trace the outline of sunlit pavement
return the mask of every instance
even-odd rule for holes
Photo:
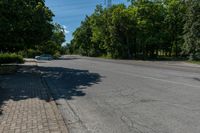
[[[194,66],[190,67],[184,65],[177,62],[155,62],[133,61],[118,61],[93,58],[89,58],[77,56],[64,56],[62,59],[38,64],[42,71],[44,71],[44,78],[50,88],[51,92],[66,123],[68,124],[70,132],[77,133],[81,132],[102,133],[200,133],[200,127],[200,69]]]

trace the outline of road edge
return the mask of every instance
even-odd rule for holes
[[[55,101],[51,93],[51,89],[43,76],[44,75],[40,75],[40,79],[42,83],[46,90],[48,97],[49,97],[49,101],[48,101],[50,104],[55,115],[58,122],[59,127],[60,126],[62,133],[69,133],[69,129],[67,124],[63,116],[62,115],[62,114],[59,109],[58,106],[57,102]],[[37,61],[34,61],[35,65],[30,65],[35,67],[38,68],[39,66],[39,65]],[[64,122],[64,126],[63,124]]]
[[[90,133],[86,127],[80,119],[78,115],[75,112],[68,102],[67,103],[66,99],[58,97],[60,96],[59,92],[54,88],[56,88],[55,85],[52,89],[49,85],[48,82],[45,78],[43,78],[48,87],[49,92],[52,97],[52,99],[55,103],[64,121],[69,133]]]

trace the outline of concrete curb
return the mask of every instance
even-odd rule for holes
[[[43,75],[40,76],[41,80],[41,81],[43,85],[46,89],[49,99],[49,101],[53,108],[52,108],[53,110],[59,125],[60,125],[60,127],[62,131],[62,133],[69,133],[68,124],[67,125],[66,121],[63,116],[60,110],[59,111],[58,103],[54,99],[52,95],[51,89],[43,76]],[[37,60],[36,60],[32,62],[35,62],[35,67],[39,67],[38,64]],[[64,126],[63,124],[64,122]]]
[[[49,87],[46,81],[43,77],[41,77],[41,81],[43,85],[46,89],[49,99],[49,102],[51,105],[57,120],[58,124],[59,125],[61,129],[59,129],[63,132],[61,133],[68,133],[69,131],[67,127],[68,127],[62,115],[61,114],[61,113],[58,107],[56,102],[53,98],[51,94],[50,88]]]
[[[83,123],[82,122],[79,117],[75,112],[68,102],[67,103],[66,99],[58,97],[60,96],[60,95],[58,91],[57,90],[50,87],[47,82],[48,82],[44,77],[44,80],[48,86],[49,92],[51,93],[51,97],[53,94],[53,100],[56,104],[59,111],[61,115],[64,120],[65,124],[68,129],[68,132],[71,133],[90,133]]]

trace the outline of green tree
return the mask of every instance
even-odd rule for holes
[[[127,7],[123,4],[115,5],[109,8],[103,8],[99,4],[96,8],[94,12],[91,16],[87,16],[80,26],[74,33],[74,38],[71,43],[69,47],[71,52],[78,53],[89,56],[108,56],[114,58],[125,58],[142,57],[156,57],[159,55],[171,56],[173,52],[178,56],[182,51],[181,47],[183,46],[183,30],[185,19],[186,5],[184,1],[180,0],[132,0],[131,5]]]
[[[57,53],[60,54],[62,46],[62,45],[65,41],[65,29],[60,25],[56,23],[55,22],[52,32],[53,32],[51,38],[47,41],[43,43],[45,44],[38,46],[38,47],[41,53],[44,53],[53,55]]]
[[[55,23],[53,29],[53,33],[51,39],[51,41],[54,41],[57,45],[61,47],[61,46],[65,41],[65,29],[59,24]]]
[[[190,0],[187,2],[188,6],[188,7],[186,15],[186,22],[184,26],[184,43],[183,50],[185,53],[186,54],[190,54],[191,59],[200,60],[200,4],[199,0]]]
[[[134,11],[127,9],[126,9],[125,5],[119,5],[115,7],[115,8],[112,12],[111,24],[110,28],[111,42],[112,45],[114,50],[115,50],[113,54],[112,53],[112,57],[117,58],[131,58],[135,52],[136,50],[136,31],[137,33],[136,21],[134,17]]]
[[[91,39],[92,35],[92,31],[90,23],[90,18],[88,17],[86,17],[85,21],[82,22],[80,27],[73,33],[74,38],[71,43],[73,44],[73,48],[75,52],[76,51],[81,54],[84,55],[90,56],[94,56],[95,52],[92,46]]]
[[[140,47],[140,51],[146,56],[151,56],[158,55],[158,52],[161,48],[162,47],[164,34],[163,29],[163,25],[164,21],[165,11],[162,4],[158,1],[153,2],[155,1],[142,0],[138,0],[133,3],[133,7],[131,8],[135,8],[137,16],[136,15],[137,20],[138,34],[137,38],[139,47]]]
[[[91,42],[95,48],[98,53],[95,54],[98,56],[102,55],[107,54],[107,46],[105,44],[107,40],[105,39],[108,34],[107,35],[108,31],[107,33],[108,30],[106,21],[106,17],[104,16],[103,16],[105,11],[104,10],[102,6],[101,5],[97,5],[95,10],[93,14],[90,17],[90,23],[92,28],[91,29],[92,31]]]
[[[51,24],[52,20],[53,14],[49,8],[45,6],[44,0],[0,0],[0,43],[1,51],[6,51],[13,52],[21,50],[35,47],[37,45],[42,45],[51,38],[53,25]]]
[[[168,40],[171,46],[171,51],[173,50],[175,53],[176,57],[178,56],[181,51],[181,46],[183,42],[183,37],[182,39],[183,32],[184,20],[185,16],[186,8],[185,2],[182,0],[166,0],[164,1],[167,14],[165,19],[166,25],[167,25],[166,30],[168,34]]]

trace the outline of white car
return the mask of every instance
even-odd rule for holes
[[[47,54],[43,54],[39,56],[35,56],[35,59],[38,60],[52,60],[53,58],[51,55]]]

